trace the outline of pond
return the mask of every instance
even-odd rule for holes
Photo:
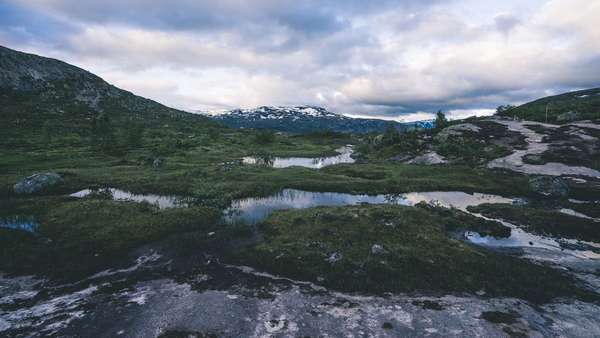
[[[386,194],[372,195],[326,192],[314,192],[291,189],[285,189],[273,196],[258,198],[250,198],[234,201],[230,207],[225,211],[225,218],[227,223],[240,223],[255,224],[263,220],[276,210],[293,209],[301,209],[322,206],[337,206],[365,204],[391,204],[411,206],[421,202],[434,203],[446,207],[453,207],[464,211],[469,206],[473,206],[485,203],[512,203],[513,199],[487,194],[469,194],[462,192],[417,192],[401,194]]]
[[[145,202],[156,205],[161,209],[180,207],[184,207],[188,205],[180,196],[169,196],[150,194],[136,194],[126,191],[113,188],[102,188],[100,189],[85,189],[68,195],[72,197],[83,198],[93,194],[105,194],[114,200],[121,201]]]
[[[39,227],[39,224],[35,218],[31,216],[8,216],[6,217],[0,217],[0,228],[5,228],[24,231],[32,233],[36,233]]]
[[[328,166],[343,163],[354,163],[355,161],[351,156],[353,153],[353,147],[349,145],[336,149],[338,155],[327,157],[317,157],[313,158],[303,157],[244,157],[242,160],[243,164],[268,166],[275,168],[283,168],[295,166],[307,167],[308,168],[319,169]]]

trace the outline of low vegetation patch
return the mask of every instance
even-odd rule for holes
[[[556,210],[548,210],[529,207],[503,204],[484,204],[474,207],[469,207],[469,211],[480,213],[488,217],[502,219],[524,228],[529,231],[537,234],[591,241],[600,241],[600,224],[591,220],[564,214]]]
[[[451,238],[447,235],[447,225],[456,223],[456,218],[423,208],[395,206],[356,206],[352,207],[320,208],[276,212],[265,221],[261,228],[264,233],[264,241],[254,246],[231,255],[229,259],[294,278],[313,281],[339,290],[370,292],[408,291],[473,292],[484,290],[490,296],[513,296],[536,301],[546,301],[555,297],[575,294],[580,296],[586,294],[575,286],[571,278],[556,270],[527,262],[517,258],[504,256]],[[464,217],[461,221],[465,227],[478,227],[479,218]]]

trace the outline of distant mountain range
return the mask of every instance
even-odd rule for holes
[[[214,120],[222,123],[229,127],[238,128],[268,129],[285,132],[304,133],[319,131],[331,131],[347,133],[360,133],[381,132],[390,126],[403,130],[415,126],[427,128],[432,126],[431,120],[417,123],[402,123],[377,119],[353,118],[331,112],[324,108],[313,106],[295,106],[291,107],[263,106],[255,109],[237,109],[229,111],[207,112],[199,112]]]

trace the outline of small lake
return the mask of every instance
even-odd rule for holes
[[[37,221],[34,217],[26,216],[10,216],[6,217],[0,217],[0,228],[5,228],[24,231],[32,233],[36,233],[39,227],[39,223]]]
[[[272,196],[260,198],[251,198],[234,201],[230,207],[225,211],[225,218],[228,223],[240,223],[255,224],[263,220],[276,210],[293,209],[301,209],[322,206],[339,206],[364,204],[390,204],[411,206],[421,202],[433,203],[446,207],[453,207],[464,211],[469,206],[473,206],[485,203],[513,203],[513,199],[487,194],[469,194],[462,192],[420,192],[400,194],[387,194],[371,195],[325,192],[313,192],[291,189],[285,189]]]
[[[136,194],[123,190],[112,188],[103,188],[101,189],[85,189],[68,195],[72,197],[83,198],[93,194],[109,194],[113,200],[122,201],[145,202],[156,205],[161,209],[180,207],[184,207],[188,205],[180,196],[169,196],[150,194]]]
[[[308,168],[319,169],[327,166],[344,163],[353,163],[356,161],[350,156],[353,154],[353,150],[352,146],[345,146],[335,150],[340,154],[334,156],[326,157],[317,157],[313,158],[303,157],[245,157],[241,160],[244,164],[253,165],[258,165],[267,166],[275,168],[283,168],[295,166],[307,167]]]

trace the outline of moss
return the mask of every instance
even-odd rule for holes
[[[523,260],[506,256],[450,238],[446,233],[447,218],[425,209],[397,206],[354,206],[356,207],[318,208],[277,212],[269,217],[261,227],[264,234],[264,241],[230,255],[230,260],[254,266],[294,278],[314,281],[339,290],[381,293],[392,291],[412,291],[473,292],[484,289],[491,296],[513,296],[536,301],[546,301],[556,297],[575,294],[581,296],[587,293],[575,287],[571,278],[556,270],[533,264]],[[373,254],[370,249],[375,243],[385,248],[385,253]]]
[[[491,311],[486,311],[481,313],[481,318],[486,320],[492,323],[499,324],[514,324],[520,316],[518,313],[511,312]]]
[[[170,330],[167,330],[159,335],[158,338],[217,338],[218,336],[214,334],[208,333],[204,333],[193,331]]]
[[[469,208],[469,211],[480,213],[488,217],[502,219],[524,228],[529,231],[537,234],[591,241],[600,241],[600,224],[587,219],[564,214],[554,210],[539,209],[525,206],[520,206],[501,204],[483,204],[478,206]]]
[[[86,199],[81,200],[46,198],[44,203],[32,208],[29,200],[12,201],[10,210],[36,216],[40,224],[38,234],[25,234],[21,232],[5,230],[0,257],[0,269],[22,273],[41,273],[63,278],[73,277],[92,272],[119,261],[132,249],[138,246],[174,233],[194,230],[206,232],[217,226],[221,215],[218,210],[200,207],[158,210],[155,206],[149,204],[106,200]]]

